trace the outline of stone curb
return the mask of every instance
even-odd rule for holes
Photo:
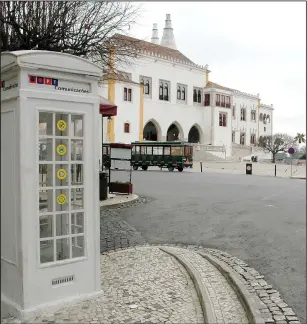
[[[265,322],[267,324],[271,324],[275,323],[282,324],[302,324],[290,306],[285,303],[280,296],[280,293],[276,290],[264,280],[264,276],[254,269],[248,266],[248,264],[237,258],[217,249],[208,248],[196,245],[178,244],[148,244],[139,245],[127,248],[121,248],[107,252],[101,253],[106,255],[112,253],[127,250],[131,250],[146,247],[153,247],[164,248],[171,247],[182,248],[187,250],[191,250],[197,253],[202,252],[211,255],[231,268],[237,277],[241,279],[243,284],[249,293],[254,299],[255,303],[259,305],[259,310],[262,316],[262,320],[261,323]]]
[[[131,199],[123,201],[124,202],[117,203],[106,205],[100,205],[100,208],[104,208],[109,209],[118,208],[119,206],[123,207],[138,200],[139,198],[139,196],[134,194],[134,197]]]
[[[171,251],[164,247],[159,247],[158,245],[159,249],[175,258],[186,270],[190,276],[192,280],[194,285],[203,311],[203,315],[206,323],[217,323],[217,321],[211,300],[208,292],[205,286],[202,282],[201,278],[198,272],[189,261],[183,260],[184,259],[173,251]]]
[[[306,180],[306,177],[291,177],[291,179],[295,179]]]
[[[242,283],[239,280],[236,274],[232,270],[232,269],[225,264],[221,262],[215,258],[205,253],[196,252],[203,257],[216,267],[221,273],[236,293],[238,297],[245,309],[248,318],[250,323],[257,324],[263,324],[265,323],[260,313],[259,308],[254,300]]]

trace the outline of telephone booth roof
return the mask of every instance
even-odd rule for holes
[[[49,51],[39,50],[19,50],[21,51],[3,52],[1,54],[1,72],[14,66],[18,66],[27,68],[31,67],[32,68],[49,70],[81,74],[90,76],[99,77],[103,74],[103,69],[98,65],[93,63],[86,59],[69,54],[65,53]]]

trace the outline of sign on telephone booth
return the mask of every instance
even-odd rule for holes
[[[97,92],[98,80],[102,73],[102,69],[86,60],[66,54],[43,51],[18,51],[1,54],[1,187],[1,252],[2,312],[26,319],[42,312],[55,310],[65,304],[95,297],[101,295],[100,262],[100,246],[99,173],[99,161],[100,139],[97,135],[99,131],[99,97]]]

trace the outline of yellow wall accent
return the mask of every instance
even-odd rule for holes
[[[108,80],[108,100],[114,104],[115,104],[115,83],[114,62],[114,58],[115,54],[113,49],[109,49],[109,70],[110,74]],[[113,143],[115,142],[114,121],[115,116],[111,116],[111,120],[108,120],[107,127],[107,136],[110,142]]]
[[[140,84],[140,100],[139,117],[139,141],[141,142],[143,141],[143,137],[144,119],[144,85],[142,84]]]
[[[209,71],[206,71],[206,85],[209,81]]]

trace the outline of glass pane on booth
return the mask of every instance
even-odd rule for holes
[[[76,213],[72,213],[71,216],[71,234],[77,234],[84,233],[84,213],[82,212],[78,212]]]
[[[58,136],[68,136],[69,134],[69,114],[57,113],[55,115],[55,135]]]
[[[52,161],[53,159],[53,139],[40,138],[39,141],[39,161]]]
[[[72,256],[73,258],[80,257],[84,256],[84,236],[75,236],[77,237],[72,237]]]
[[[81,115],[76,115],[72,114],[71,117],[71,136],[74,137],[83,137],[83,116]]]
[[[39,227],[40,225],[40,238],[48,238],[53,237],[53,215],[47,215],[43,216],[40,216]]]
[[[68,186],[69,182],[69,165],[67,164],[56,164],[55,167],[55,176],[56,176],[55,180],[56,186]]]
[[[56,161],[68,161],[69,156],[68,151],[68,140],[64,139],[56,139],[55,142],[55,147]]]
[[[63,238],[59,239],[56,239],[56,261],[68,259],[70,258],[70,238]]]
[[[83,140],[71,140],[71,160],[74,161],[82,161],[83,159]]]
[[[39,112],[39,126],[38,124],[39,134],[41,136],[52,136],[53,134],[53,115],[55,114],[48,112]]]
[[[77,189],[71,189],[71,210],[76,210],[85,208],[84,207],[84,189],[75,188]]]
[[[65,214],[57,214],[56,217],[56,236],[61,236],[68,235],[69,233],[69,214],[67,213]]]
[[[69,199],[69,190],[67,189],[56,189],[56,198],[55,196],[56,202],[56,211],[68,211],[69,209],[69,203],[68,205]]]
[[[83,180],[84,176],[83,171],[83,164],[71,164],[71,185],[74,186],[79,185],[77,186],[83,185],[84,181]]]
[[[51,189],[47,189],[49,190],[40,190],[39,193],[39,212],[42,213],[46,213],[53,212],[53,190]]]
[[[40,242],[40,262],[42,263],[53,262],[54,260],[54,240],[44,240]]]
[[[39,186],[42,187],[52,187],[53,185],[53,165],[51,164],[40,164],[39,167]]]

